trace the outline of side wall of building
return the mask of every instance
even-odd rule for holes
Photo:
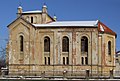
[[[99,66],[100,64],[99,70],[103,71],[107,71],[114,70],[115,66],[115,52],[116,42],[115,44],[116,39],[114,35],[103,33],[99,33]],[[109,41],[111,45],[110,46],[108,45],[109,43]]]

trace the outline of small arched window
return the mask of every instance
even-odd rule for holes
[[[83,66],[84,63],[84,59],[83,56],[81,60]]]
[[[64,36],[62,40],[62,51],[65,52],[69,52],[69,38],[65,36]]]
[[[45,37],[44,40],[44,52],[50,52],[50,38],[49,37]]]
[[[65,57],[63,57],[63,65],[65,65]]]
[[[33,23],[33,17],[31,17],[31,23]]]
[[[24,50],[24,39],[22,35],[20,37],[20,51],[23,52]]]
[[[88,65],[88,57],[85,57],[85,64]]]
[[[111,41],[108,41],[108,55],[111,55]]]
[[[44,57],[45,61],[45,66],[47,64],[46,57]]]
[[[81,39],[81,52],[88,52],[88,38],[85,36],[84,35]]]

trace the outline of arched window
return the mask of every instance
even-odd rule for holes
[[[111,55],[111,41],[108,41],[108,55]]]
[[[81,52],[88,52],[88,38],[84,36],[81,38]]]
[[[88,57],[85,57],[85,64],[88,65]]]
[[[66,62],[67,66],[69,63],[69,59],[70,58],[66,57]]]
[[[48,65],[50,65],[50,57],[48,57]]]
[[[81,60],[83,66],[84,63],[84,59],[83,56]]]
[[[44,40],[44,52],[50,52],[50,38],[49,37],[45,37]]]
[[[33,17],[31,17],[31,23],[33,23]]]
[[[65,57],[63,57],[63,63],[65,66]]]
[[[22,35],[20,37],[20,51],[23,52],[24,50],[24,39]]]
[[[62,51],[65,52],[69,52],[69,38],[65,36],[64,36],[62,40]]]
[[[44,57],[44,58],[45,62],[45,66],[47,63],[46,57]]]

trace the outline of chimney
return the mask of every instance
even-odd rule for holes
[[[47,15],[47,6],[44,4],[42,8],[42,24],[45,24],[46,23]]]
[[[16,9],[18,9],[18,14],[17,12],[19,18],[20,15],[21,17],[22,11],[22,7],[20,6]]]
[[[42,12],[45,13],[47,13],[47,7],[45,3],[42,8]]]

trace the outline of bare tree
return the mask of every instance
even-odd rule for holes
[[[6,59],[5,61],[6,57],[6,48],[0,47],[0,67],[5,67],[6,65]]]

